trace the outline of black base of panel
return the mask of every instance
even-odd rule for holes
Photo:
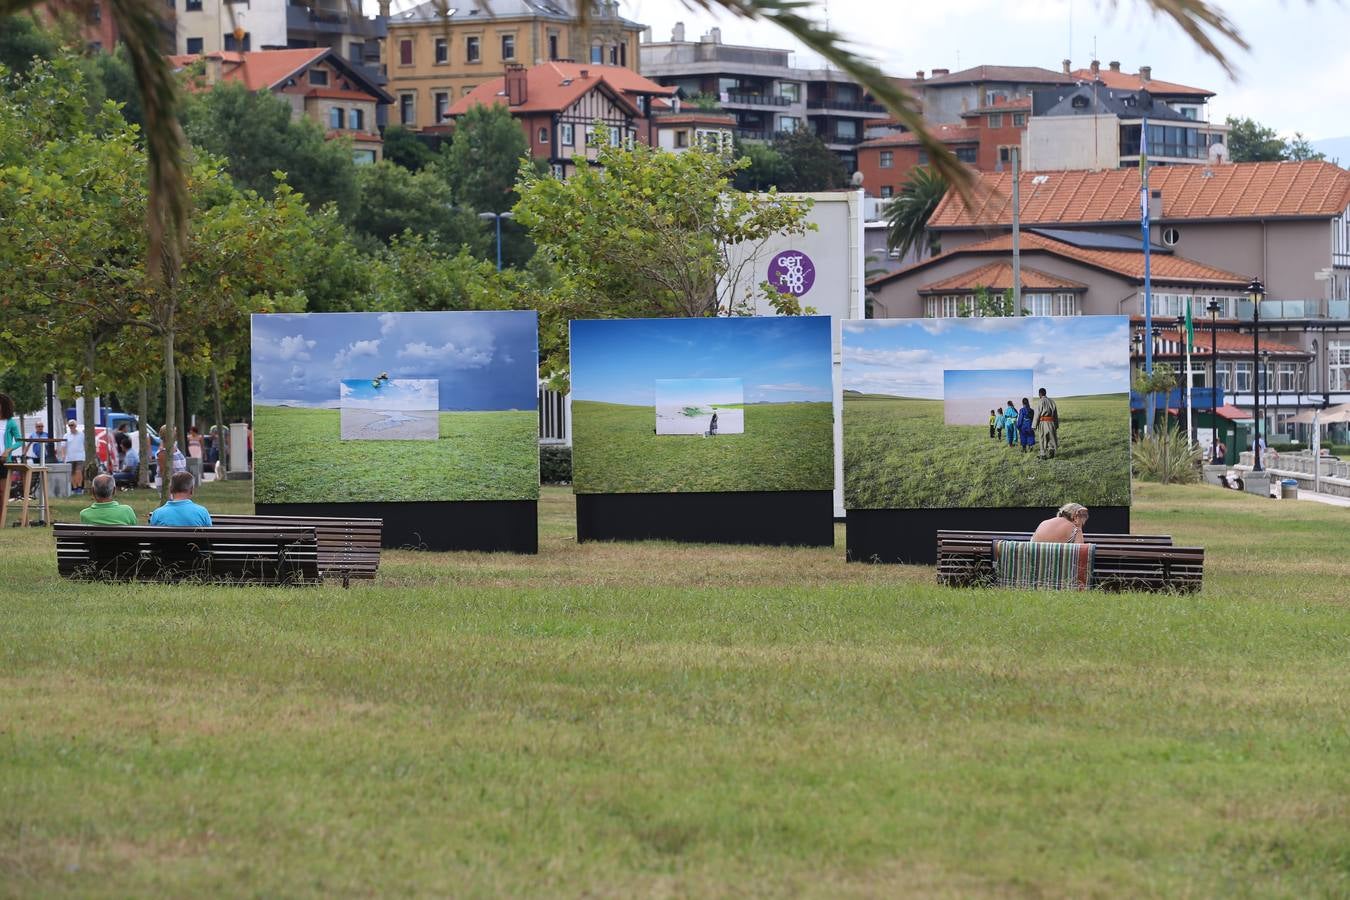
[[[921,564],[936,564],[936,532],[940,530],[998,531],[1034,531],[1040,522],[1055,515],[1056,508],[997,508],[987,509],[955,508],[951,509],[874,509],[848,510],[846,522],[846,557],[849,561]],[[1091,507],[1088,531],[1094,533],[1129,534],[1129,507]]]
[[[788,492],[665,493],[657,494],[577,494],[576,499],[578,541],[623,540],[666,540],[691,542],[802,546],[834,546],[834,509],[832,491],[798,491]]]
[[[382,547],[388,549],[507,552],[532,554],[538,552],[538,503],[534,501],[377,502],[280,504],[255,504],[256,515],[334,517],[366,517],[383,519]]]

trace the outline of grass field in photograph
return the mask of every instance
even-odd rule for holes
[[[809,402],[744,405],[744,433],[705,437],[694,435],[656,435],[654,407],[621,405],[594,401],[573,401],[573,481],[578,493],[630,493],[831,490],[833,486],[833,409],[829,402]]]
[[[575,541],[574,498],[566,488],[542,491],[539,555],[384,551],[375,581],[299,588],[76,584],[59,578],[50,529],[5,529],[0,548],[0,897],[972,897],[1345,897],[1350,886],[1350,510],[1301,501],[1274,501],[1212,487],[1136,485],[1133,528],[1207,548],[1201,595],[1089,594],[939,587],[932,567],[845,563],[841,525],[833,549]],[[214,512],[250,512],[247,483],[204,484],[197,498]],[[139,490],[122,496],[143,520],[156,498]],[[56,500],[56,519],[74,521],[82,500]]]
[[[1129,414],[1126,394],[1055,398],[1060,413],[1059,449],[1054,460],[1039,460],[1037,452],[1026,452],[989,438],[987,426],[949,426],[944,423],[943,401],[845,392],[843,401],[845,507],[858,509],[996,507],[1057,507],[1070,500],[1090,506],[1125,506],[1130,504]]]
[[[254,409],[255,499],[257,503],[285,503],[522,500],[538,497],[538,420],[536,411],[440,412],[440,440],[340,441],[339,410],[259,406]]]

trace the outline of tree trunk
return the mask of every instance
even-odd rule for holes
[[[213,351],[211,366],[211,378],[212,382],[214,423],[216,430],[213,446],[219,460],[223,462],[224,456],[223,437],[224,433],[223,412],[223,404],[218,373],[218,368]]]
[[[161,483],[160,494],[163,499],[168,500],[168,483],[171,473],[173,444],[176,439],[177,425],[177,381],[174,354],[175,332],[171,312],[163,332],[163,369],[165,388],[165,420],[161,433],[160,458],[159,462]]]
[[[149,418],[149,396],[147,383],[142,381],[139,387],[138,404],[138,413],[140,420],[140,425],[138,438],[139,444],[139,463],[137,475],[137,486],[148,488],[149,483],[151,456],[151,448]]]
[[[96,395],[93,389],[93,374],[97,359],[97,344],[92,336],[85,346],[85,363],[81,391],[82,414],[84,429],[86,483],[88,484],[97,473],[98,459],[96,433]],[[113,461],[110,454],[109,463],[109,471],[113,466]],[[92,485],[88,488],[92,493]]]

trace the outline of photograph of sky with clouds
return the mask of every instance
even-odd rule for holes
[[[655,401],[655,383],[658,379],[741,378],[745,403],[829,402],[832,389],[831,322],[828,316],[803,317],[754,317],[572,321],[571,326],[572,387],[574,400],[652,407]]]
[[[1044,387],[1050,396],[1078,396],[1128,392],[1129,348],[1128,318],[1122,316],[1066,317],[886,319],[842,323],[844,349],[843,382],[847,391],[936,400],[944,399],[944,372],[948,370],[988,370],[1032,369],[1035,390]]]
[[[537,314],[531,311],[455,311],[451,312],[265,314],[252,316],[252,392],[255,405],[337,409],[341,405],[340,384],[344,379],[372,379],[386,373],[391,379],[428,379],[437,381],[440,411],[534,409],[537,395]]]

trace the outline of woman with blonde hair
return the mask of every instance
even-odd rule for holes
[[[1088,508],[1080,504],[1071,502],[1062,506],[1055,517],[1041,522],[1033,534],[1031,540],[1039,542],[1082,543],[1084,528],[1089,516]]]

